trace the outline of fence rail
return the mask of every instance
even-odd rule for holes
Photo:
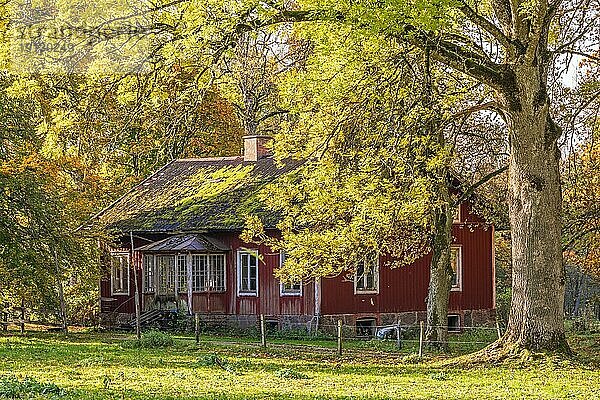
[[[255,345],[265,348],[270,346],[313,347],[314,340],[329,341],[337,354],[341,356],[349,349],[355,350],[358,343],[365,343],[361,350],[366,350],[371,342],[373,348],[378,347],[373,343],[389,343],[388,348],[394,347],[398,350],[409,347],[421,357],[429,346],[444,346],[448,344],[454,347],[458,346],[472,350],[476,347],[482,347],[491,343],[501,336],[500,327],[474,326],[463,326],[457,331],[452,332],[453,326],[433,325],[429,328],[448,328],[450,333],[460,333],[460,335],[451,335],[450,342],[444,342],[426,339],[426,331],[428,326],[422,321],[417,325],[413,324],[402,324],[370,325],[367,330],[371,333],[367,334],[360,327],[344,324],[342,320],[338,320],[336,324],[319,324],[317,331],[306,329],[311,322],[286,322],[283,328],[275,330],[270,329],[264,315],[260,315],[258,319],[258,329],[252,332],[248,337],[257,337]],[[195,317],[195,339],[197,344],[202,342],[203,332],[198,317]],[[304,343],[285,343],[286,340],[297,340]],[[385,335],[377,334],[383,330],[385,331]]]

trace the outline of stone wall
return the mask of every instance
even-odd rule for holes
[[[414,326],[418,326],[421,321],[426,321],[427,315],[425,311],[418,311],[414,312],[391,313],[371,314],[353,314],[325,315],[320,317],[320,330],[331,334],[335,333],[338,320],[341,320],[344,327],[356,327],[357,320],[366,319],[373,319],[376,326],[390,326],[399,324],[406,327]],[[495,327],[495,310],[467,310],[459,312],[450,312],[449,315],[459,315],[461,327]]]
[[[376,326],[389,326],[399,324],[403,326],[418,326],[421,321],[426,321],[426,311],[412,312],[371,314],[353,314],[325,315],[318,318],[310,315],[299,315],[265,316],[265,321],[270,328],[287,329],[304,329],[308,331],[314,330],[318,326],[321,331],[335,335],[338,320],[341,320],[345,330],[354,330],[357,320],[366,319],[373,319]],[[227,329],[246,329],[259,326],[259,315],[253,315],[200,314],[200,323],[203,329],[212,329],[216,330]],[[460,315],[460,327],[495,327],[495,310],[469,310],[455,313],[449,315]],[[130,321],[134,318],[134,314],[114,313],[100,313],[100,325],[110,328],[115,328]],[[189,315],[189,320],[185,325],[189,331],[194,329],[194,317]]]

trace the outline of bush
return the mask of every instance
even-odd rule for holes
[[[0,379],[0,398],[17,399],[23,399],[33,397],[30,395],[52,395],[52,398],[62,397],[65,393],[63,389],[59,388],[57,385],[50,383],[42,383],[30,378],[26,378],[25,380],[21,381],[13,377],[4,377]]]
[[[208,366],[223,365],[227,364],[227,360],[219,358],[218,355],[214,354],[205,354],[198,358],[196,362],[198,366]]]
[[[172,336],[166,333],[154,330],[152,330],[142,334],[142,338],[139,340],[136,339],[125,342],[125,347],[132,348],[163,348],[172,346],[174,343]]]
[[[275,375],[280,378],[291,379],[307,379],[310,377],[309,376],[303,373],[294,370],[289,368],[285,368],[276,372]]]

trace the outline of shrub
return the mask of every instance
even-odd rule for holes
[[[321,331],[314,331],[310,332],[305,328],[283,328],[285,329],[271,331],[267,334],[269,338],[277,339],[306,340],[323,340],[334,339],[333,336]]]
[[[221,364],[222,365],[226,364],[228,362],[224,359],[220,359],[216,354],[205,354],[197,359],[197,365],[202,366],[212,366]]]
[[[289,368],[285,368],[276,372],[275,375],[280,378],[291,379],[307,379],[310,377],[309,376],[303,373],[294,370]]]

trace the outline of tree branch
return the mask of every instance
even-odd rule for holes
[[[501,168],[488,174],[472,185],[453,203],[453,207],[457,206],[462,202],[471,196],[478,187],[484,184],[496,176],[502,173],[508,169],[508,165]]]
[[[592,227],[585,230],[580,231],[576,233],[572,236],[571,237],[563,247],[562,250],[563,252],[567,250],[573,246],[578,240],[591,233],[597,232],[600,231],[600,226],[595,226],[597,227]]]
[[[438,35],[431,34],[420,30],[411,25],[405,25],[403,33],[392,34],[392,36],[401,41],[408,42],[417,47],[422,49],[429,48],[433,59],[451,67],[472,77],[481,82],[501,91],[505,91],[511,82],[510,77],[505,74],[503,66],[485,59],[472,51],[467,50],[455,43],[443,39]]]
[[[486,18],[479,14],[468,5],[464,0],[460,2],[459,10],[473,23],[481,28],[488,33],[497,40],[500,45],[505,48],[508,52],[512,52],[513,48],[508,37],[493,23]]]

